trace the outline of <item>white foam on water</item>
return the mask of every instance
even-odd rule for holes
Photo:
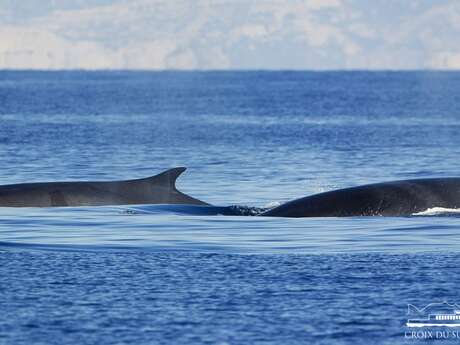
[[[415,213],[412,215],[416,215],[431,216],[436,215],[455,214],[460,214],[460,209],[456,209],[439,207],[433,207],[421,212]]]
[[[283,203],[276,201],[272,201],[274,202],[270,202],[262,206],[264,207],[261,208],[267,209],[271,209],[279,206]]]

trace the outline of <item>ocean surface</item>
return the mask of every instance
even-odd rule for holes
[[[66,72],[0,71],[0,184],[47,181],[112,180],[148,177],[178,165],[189,168],[178,180],[178,189],[217,207],[158,205],[56,208],[0,208],[0,344],[367,344],[460,343],[460,332],[433,339],[406,326],[409,303],[421,308],[433,302],[460,302],[460,214],[455,210],[434,209],[412,217],[374,217],[289,219],[222,215],[221,207],[233,205],[268,208],[305,195],[368,183],[413,178],[459,176],[460,138],[460,72],[123,72]]]

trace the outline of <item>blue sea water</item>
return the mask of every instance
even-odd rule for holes
[[[408,303],[421,307],[433,302],[459,302],[460,215],[452,210],[437,210],[410,217],[372,217],[291,219],[220,215],[222,209],[160,205],[57,208],[0,208],[0,344],[348,344],[378,344],[417,343],[406,326]],[[0,184],[40,181],[107,180],[147,177],[177,165],[189,168],[178,180],[179,190],[217,206],[240,205],[254,207],[270,207],[291,199],[323,191],[367,183],[409,178],[459,176],[460,126],[460,72],[102,72],[64,72],[0,71]],[[453,332],[448,339],[436,339],[444,344],[460,342]]]

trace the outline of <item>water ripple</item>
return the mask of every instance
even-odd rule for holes
[[[159,206],[71,208],[45,209],[0,209],[0,235],[2,239],[0,247],[4,249],[19,248],[54,248],[58,250],[91,250],[102,251],[106,250],[163,251],[188,251],[204,253],[214,252],[219,253],[247,254],[252,253],[275,254],[311,254],[357,252],[390,252],[395,253],[437,251],[457,251],[460,246],[460,227],[456,218],[444,217],[400,217],[311,218],[297,219],[232,216],[221,216],[209,210],[210,215],[205,215],[201,207],[171,208]],[[133,214],[126,210],[137,210]]]

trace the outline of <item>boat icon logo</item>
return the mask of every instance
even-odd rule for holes
[[[431,303],[422,308],[419,308],[412,304],[407,304],[407,314],[409,317],[406,324],[407,327],[460,327],[460,305],[444,301],[440,303]]]

